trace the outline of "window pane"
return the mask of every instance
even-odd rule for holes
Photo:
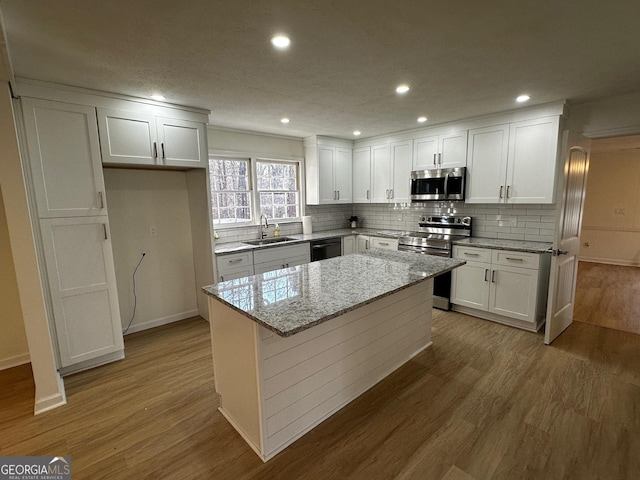
[[[274,199],[273,203],[277,205],[284,205],[285,203],[285,194],[283,193],[274,193],[273,195],[273,199]]]
[[[212,191],[212,217],[215,224],[232,224],[238,222],[251,221],[251,190],[249,170],[249,160],[243,159],[210,159],[210,180]]]
[[[271,193],[260,192],[260,201],[261,205],[265,206],[269,206],[273,204],[273,198]]]

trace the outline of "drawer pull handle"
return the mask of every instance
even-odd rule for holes
[[[521,258],[510,257],[506,257],[506,260],[519,261],[523,261],[523,259]]]
[[[389,244],[385,242],[379,242],[379,245],[385,246],[389,246]]]
[[[464,252],[464,255],[468,256],[472,256],[476,257],[480,255],[478,253],[474,253]]]
[[[230,264],[242,262],[243,260],[242,258],[238,258],[238,259],[229,260],[228,263]]]

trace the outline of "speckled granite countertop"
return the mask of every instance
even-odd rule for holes
[[[374,249],[364,254],[352,254],[220,283],[203,287],[204,292],[281,336],[287,337],[336,317],[364,305],[462,265],[464,261],[413,253]]]
[[[472,237],[467,239],[457,240],[452,242],[454,245],[469,246],[491,249],[498,249],[536,253],[544,253],[551,250],[552,245],[551,243],[531,241],[514,240]]]
[[[214,250],[215,254],[236,253],[243,251],[290,245],[314,240],[360,234],[365,235],[369,235],[392,238],[397,238],[401,232],[386,230],[366,229],[362,228],[356,229],[346,229],[329,230],[305,235],[305,234],[284,235],[288,238],[292,239],[291,241],[283,242],[267,245],[256,246],[241,242],[226,242],[216,244]]]

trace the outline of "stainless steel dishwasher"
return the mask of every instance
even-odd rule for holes
[[[310,250],[311,262],[339,256],[341,255],[341,237],[333,237],[329,238],[316,240],[310,242]]]

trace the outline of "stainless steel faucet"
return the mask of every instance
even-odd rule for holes
[[[259,230],[259,238],[261,239],[265,238],[268,234],[263,230],[263,226],[264,228],[268,229],[269,226],[267,217],[263,214],[262,213],[260,217]]]

